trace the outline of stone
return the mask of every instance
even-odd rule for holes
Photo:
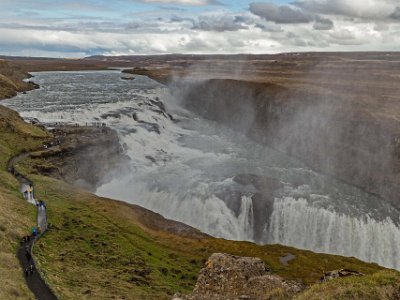
[[[346,269],[340,269],[342,270],[337,270],[326,272],[324,272],[324,274],[322,278],[321,277],[321,282],[324,282],[339,278],[345,277],[358,276],[364,276],[364,274],[357,271],[350,270]]]
[[[200,272],[197,282],[192,294],[188,295],[174,295],[174,300],[204,300],[208,299],[221,300],[248,300],[261,300],[274,299],[283,294],[290,296],[300,292],[304,289],[304,286],[294,281],[287,281],[279,276],[271,274],[271,270],[267,267],[261,259],[250,257],[240,257],[227,254],[216,253],[211,255],[203,268]]]

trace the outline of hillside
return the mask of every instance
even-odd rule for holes
[[[38,86],[30,82],[25,82],[24,79],[30,76],[29,74],[23,71],[19,65],[5,61],[0,59],[0,99],[9,98],[16,96],[17,92],[22,92],[31,90]]]
[[[27,287],[24,280],[23,273],[16,256],[17,248],[19,246],[20,238],[30,232],[31,227],[35,224],[36,213],[35,207],[25,202],[21,196],[19,189],[19,184],[15,178],[6,171],[6,167],[8,159],[19,152],[35,148],[48,138],[48,134],[36,127],[27,124],[14,112],[0,106],[0,262],[1,260],[0,276],[3,286],[0,290],[0,299],[35,299]]]

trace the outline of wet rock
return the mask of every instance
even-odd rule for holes
[[[237,183],[246,186],[253,186],[257,191],[252,197],[253,212],[254,220],[254,239],[256,242],[260,242],[262,238],[265,227],[268,226],[268,221],[271,214],[273,210],[274,196],[278,190],[282,188],[283,184],[279,180],[270,177],[260,176],[253,174],[239,174],[232,179]]]
[[[100,116],[102,119],[114,118],[118,119],[121,118],[120,112],[109,112],[111,113],[103,114]]]
[[[145,158],[149,160],[153,163],[156,163],[156,159],[154,157],[150,156],[145,156]]]
[[[151,103],[159,107],[161,111],[166,112],[166,109],[164,103],[159,100],[157,97],[156,100],[150,100]]]
[[[239,174],[232,179],[237,183],[244,185],[253,185],[257,190],[262,191],[272,191],[272,192],[282,187],[282,183],[278,180],[274,178],[270,177],[260,176],[252,174]]]
[[[346,269],[340,269],[342,270],[337,270],[326,272],[324,274],[322,278],[321,277],[321,282],[324,282],[339,278],[345,277],[358,276],[364,276],[364,274],[357,271],[350,270]]]
[[[129,158],[124,155],[120,145],[117,133],[109,128],[90,126],[85,127],[67,126],[60,125],[51,132],[63,142],[43,151],[31,155],[32,158],[43,159],[47,161],[46,165],[38,165],[35,170],[45,175],[52,176],[88,190],[94,191],[98,185],[102,184],[109,172],[118,166],[124,164]]]
[[[176,294],[173,299],[178,300],[204,300],[213,299],[218,300],[251,299],[255,300],[274,299],[274,295],[283,295],[291,296],[302,291],[305,288],[300,284],[293,281],[286,281],[280,277],[272,274],[269,268],[265,266],[262,260],[258,258],[244,257],[239,257],[226,254],[221,254],[217,253],[212,255],[206,263],[205,267],[201,270],[195,287],[192,294],[183,296]]]
[[[123,80],[132,81],[136,79],[134,76],[124,75],[126,76],[121,76],[122,81]]]
[[[142,121],[139,121],[141,127],[145,129],[149,132],[156,132],[157,134],[161,134],[159,125],[155,123],[151,123]]]
[[[280,263],[285,266],[288,266],[290,261],[291,261],[297,258],[296,257],[296,256],[290,253],[287,254],[287,255],[280,257]]]

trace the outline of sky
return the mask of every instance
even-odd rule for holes
[[[94,55],[141,55],[179,53],[202,54],[269,53],[323,51],[400,51],[400,0],[273,0],[267,1],[233,0],[83,0],[0,0],[0,55],[63,57],[84,57]]]

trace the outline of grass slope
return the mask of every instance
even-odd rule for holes
[[[6,165],[9,158],[24,150],[36,148],[43,140],[47,138],[47,133],[35,127],[24,123],[17,113],[0,106],[0,280],[2,284],[0,291],[0,299],[34,299],[26,285],[22,270],[17,259],[16,254],[17,248],[19,244],[20,237],[29,233],[31,227],[35,225],[35,221],[36,211],[34,207],[24,201],[19,191],[19,185],[16,179],[6,172]]]
[[[30,75],[22,70],[20,66],[14,63],[8,62],[0,59],[0,100],[5,98],[9,98],[15,96],[16,96],[17,92],[21,92],[30,90],[36,87],[30,83],[22,81]]]

